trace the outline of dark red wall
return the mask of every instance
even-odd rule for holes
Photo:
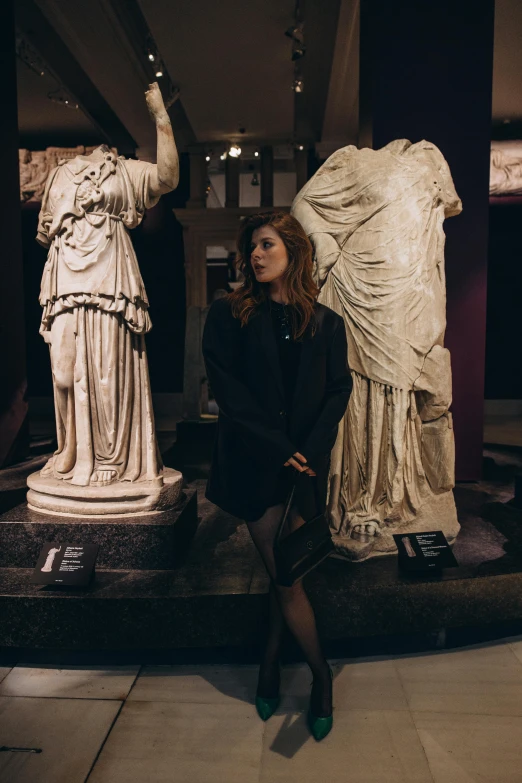
[[[0,162],[2,174],[2,192],[1,227],[2,245],[0,265],[0,289],[2,300],[0,311],[0,339],[2,347],[2,356],[0,376],[0,467],[16,459],[18,452],[24,448],[23,444],[27,407],[25,398],[26,384],[26,374],[21,234],[19,196],[19,178],[16,73],[15,30],[13,1],[3,4],[2,22],[0,29],[0,66],[3,79],[2,110],[2,142],[0,146]]]
[[[495,198],[490,206],[489,238],[488,291],[486,356],[486,376],[485,393],[486,399],[522,399],[522,319],[521,315],[522,269],[522,197],[510,198]]]
[[[452,354],[454,397],[453,408],[457,449],[457,478],[461,480],[480,479],[482,454],[487,272],[489,151],[490,146],[494,0],[439,0],[435,3],[416,0],[361,0],[361,121],[363,145],[373,138],[373,147],[378,148],[397,138],[406,138],[413,142],[425,139],[437,144],[448,161],[465,211],[445,223],[447,237],[446,256],[448,315],[446,343]]]

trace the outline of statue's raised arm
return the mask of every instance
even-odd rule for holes
[[[157,162],[155,172],[150,178],[151,197],[158,197],[177,188],[179,181],[179,159],[171,124],[158,83],[149,84],[149,89],[145,94],[148,108],[157,130]]]

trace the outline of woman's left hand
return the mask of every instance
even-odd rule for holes
[[[309,476],[316,476],[316,473],[312,470],[314,469],[307,467],[309,468],[305,468],[304,472]]]

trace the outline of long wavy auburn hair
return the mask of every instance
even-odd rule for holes
[[[311,321],[312,323],[312,335],[315,331],[314,305],[320,290],[313,279],[313,248],[301,224],[290,213],[278,212],[256,214],[243,218],[237,241],[238,250],[237,267],[245,277],[244,284],[227,296],[232,305],[232,313],[244,326],[256,310],[269,299],[269,284],[258,282],[251,264],[251,247],[253,231],[263,226],[270,226],[279,234],[287,250],[289,264],[283,276],[290,308],[292,337],[296,340],[301,339]]]

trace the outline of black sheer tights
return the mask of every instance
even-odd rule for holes
[[[311,696],[311,707],[315,716],[331,715],[332,707],[332,692],[329,668],[322,651],[318,635],[314,613],[301,581],[290,587],[275,585],[275,566],[273,554],[273,545],[283,510],[283,505],[271,506],[260,519],[247,525],[252,538],[263,560],[271,580],[270,591],[270,618],[268,635],[259,674],[258,695],[267,698],[275,698],[279,691],[279,661],[285,626],[287,626],[301,647],[313,675],[313,684]],[[305,522],[293,506],[289,515],[291,531],[295,529]]]

